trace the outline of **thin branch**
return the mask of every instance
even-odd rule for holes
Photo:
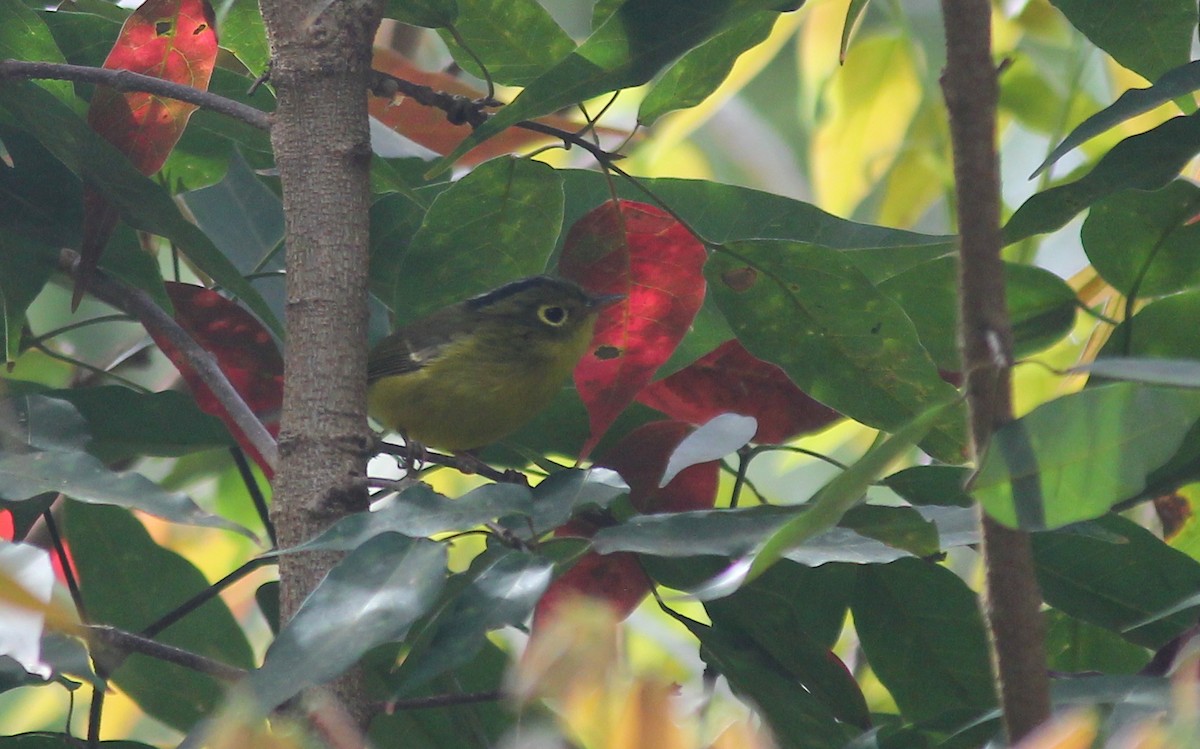
[[[423,450],[417,455],[418,460],[413,460],[413,451],[406,446],[380,442],[375,448],[378,453],[392,455],[403,459],[408,465],[408,461],[426,463],[451,468],[468,475],[479,475],[497,482],[521,484],[528,486],[528,478],[521,472],[510,469],[501,471],[490,466],[474,456],[464,453],[450,455]],[[382,488],[390,488],[387,484],[371,483]]]
[[[13,79],[52,79],[105,85],[122,92],[143,92],[190,103],[241,121],[261,130],[269,131],[272,117],[265,112],[225,97],[187,85],[128,71],[58,63],[21,61],[8,59],[0,61],[0,80]]]
[[[231,683],[238,680],[247,674],[244,670],[204,656],[108,626],[90,625],[83,628],[83,632],[90,642],[126,654],[137,653],[181,666]]]
[[[185,358],[224,409],[235,426],[253,446],[273,471],[278,463],[278,450],[275,440],[237,392],[221,370],[215,357],[201,346],[147,294],[97,270],[89,285],[89,292],[102,301],[138,319],[147,330],[156,333],[169,341]],[[60,252],[59,269],[74,277],[79,260],[79,253],[66,249]]]
[[[423,85],[417,84],[373,69],[370,74],[369,90],[374,96],[391,99],[400,94],[420,104],[442,110],[451,124],[459,125],[466,124],[476,129],[493,116],[483,108],[491,105],[486,100],[478,101],[459,95],[445,93]],[[562,140],[565,144],[577,146],[587,151],[602,164],[606,166],[625,156],[607,151],[584,138],[579,134],[534,121],[521,121],[513,125],[518,128],[550,136]]]
[[[1011,398],[1012,334],[1005,294],[1000,225],[1000,187],[996,140],[996,111],[999,86],[991,52],[990,3],[986,0],[941,0],[948,58],[941,81],[950,121],[960,237],[959,288],[959,325],[974,457],[982,456],[995,429],[1013,418]],[[998,693],[1008,739],[1015,744],[1049,717],[1049,680],[1038,589],[1029,534],[1003,527],[984,514],[981,519],[985,573],[984,611],[994,652]]]
[[[464,705],[498,701],[504,698],[504,693],[499,691],[489,691],[476,693],[435,695],[433,696],[390,701],[383,705],[384,711],[388,714],[401,711]]]
[[[139,636],[146,638],[152,638],[207,602],[218,595],[225,588],[243,578],[257,568],[278,561],[273,557],[257,557],[245,563],[218,581],[212,584],[143,629]]]
[[[278,549],[276,530],[271,519],[265,496],[242,449],[232,445],[229,449],[243,483],[249,494],[273,549]]]

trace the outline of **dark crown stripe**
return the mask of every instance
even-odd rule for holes
[[[535,287],[554,287],[560,289],[570,288],[570,282],[544,275],[531,277],[508,283],[493,290],[466,300],[466,304],[470,309],[477,310],[493,305],[502,300]]]

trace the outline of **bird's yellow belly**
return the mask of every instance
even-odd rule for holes
[[[427,446],[445,450],[460,451],[487,445],[516,430],[552,400],[573,368],[544,362],[539,366],[526,361],[503,365],[471,366],[462,358],[446,357],[456,365],[452,372],[439,361],[419,371],[381,379],[370,386],[368,396],[370,413],[381,424]]]

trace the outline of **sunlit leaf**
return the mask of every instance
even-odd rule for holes
[[[599,458],[596,464],[616,470],[630,487],[630,504],[640,513],[676,512],[711,508],[716,498],[718,484],[719,464],[716,460],[688,466],[663,486],[664,473],[668,461],[678,445],[693,431],[690,425],[676,421],[658,421],[646,424],[624,435],[621,440]]]
[[[508,85],[525,86],[575,49],[574,43],[542,5],[535,0],[457,0],[458,18],[452,23],[453,31],[441,30],[440,35],[458,64],[473,75],[485,77],[475,58],[482,61],[493,81]]]
[[[1148,474],[1168,462],[1200,415],[1200,391],[1120,383],[1086,390],[1052,400],[1018,420],[1006,424],[994,433],[986,455],[973,484],[972,493],[990,515],[1005,525],[1030,529],[1054,528],[1102,516],[1116,503],[1135,496],[1146,486]]]
[[[206,90],[218,53],[213,11],[207,0],[147,0],[125,20],[116,44],[102,65],[105,69],[126,70]],[[88,112],[88,124],[126,156],[142,174],[151,175],[159,170],[182,133],[196,105],[143,92],[122,92],[100,85],[92,96]],[[119,215],[118,208],[112,205],[104,194],[85,184],[83,241],[73,305],[77,306]]]

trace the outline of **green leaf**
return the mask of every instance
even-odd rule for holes
[[[1091,171],[1078,180],[1035,194],[1019,207],[1003,228],[1003,242],[1011,244],[1036,234],[1046,233],[1059,229],[1078,213],[1103,198],[1124,189],[1157,190],[1167,185],[1200,149],[1200,112],[1187,116],[1175,117],[1148,131],[1123,140],[1106,153]]]
[[[48,492],[58,492],[84,503],[113,505],[137,509],[173,522],[230,530],[254,538],[253,534],[236,524],[205,512],[184,494],[166,491],[139,473],[115,473],[90,454],[72,448],[72,442],[86,433],[77,412],[65,421],[54,415],[53,428],[59,436],[39,438],[58,440],[47,452],[0,452],[0,498],[12,501],[26,500]],[[35,404],[44,402],[40,396],[28,396],[26,400]],[[60,415],[64,412],[60,407],[53,412]]]
[[[413,623],[430,610],[443,586],[446,560],[445,547],[431,541],[411,539],[396,533],[384,533],[365,542],[334,567],[306,599],[267,651],[263,664],[243,682],[259,711],[267,712],[308,687],[328,682],[352,666],[365,652],[382,643],[402,639]]]
[[[869,4],[869,0],[850,0],[847,10],[845,19],[843,26],[839,51],[839,60],[844,62],[846,57],[851,35],[857,23]]]
[[[575,49],[575,43],[537,0],[458,0],[458,19],[449,24],[438,24],[440,35],[458,64],[473,75],[485,77],[472,53],[482,61],[493,80],[503,84],[521,86],[527,85]]]
[[[389,499],[386,504],[371,511],[352,514],[340,520],[316,537],[297,546],[273,553],[280,554],[301,551],[328,550],[346,551],[354,549],[373,537],[387,532],[400,533],[410,537],[424,537],[443,532],[469,529],[503,516],[519,514],[529,516],[533,510],[530,488],[513,484],[488,484],[473,490],[453,500],[435,492],[425,483],[417,483]]]
[[[1183,290],[1200,283],[1200,259],[1194,249],[1200,238],[1200,227],[1190,223],[1200,210],[1200,188],[1186,181],[1177,180],[1158,191],[1127,190],[1117,193],[1093,205],[1082,227],[1081,240],[1089,259],[1099,274],[1125,296],[1158,296]]]
[[[451,578],[441,599],[425,622],[414,630],[412,647],[390,679],[392,698],[401,698],[446,672],[468,664],[480,651],[487,641],[487,632],[507,626],[521,626],[529,616],[551,580],[553,565],[546,559],[526,553],[502,548],[492,548],[475,557],[467,571]]]
[[[1052,609],[1045,612],[1046,628],[1046,647],[1049,658],[1047,666],[1055,671],[1068,672],[1098,672],[1108,674],[1135,674],[1147,664],[1151,654],[1144,648],[1129,643],[1114,632],[1069,616]]]
[[[925,411],[893,434],[875,445],[861,458],[822,487],[809,503],[811,510],[789,521],[766,540],[754,555],[747,574],[749,579],[753,579],[801,543],[841,521],[850,508],[862,501],[868,488],[880,477],[891,463],[910,450],[947,411],[960,402],[955,398]]]
[[[759,10],[778,10],[783,3],[777,0],[694,0],[686,4],[671,0],[630,0],[619,7],[573,52],[530,83],[518,97],[478,129],[435,167],[434,172],[443,171],[472,147],[521,120],[531,119],[612,91],[637,86],[650,80],[660,69],[686,52]]]
[[[13,362],[21,352],[22,331],[26,321],[26,310],[40,292],[56,267],[55,255],[59,252],[55,246],[6,231],[0,233],[0,343],[3,347],[3,363]],[[0,185],[0,195],[4,191]]]
[[[209,585],[203,574],[183,557],[156,544],[138,521],[126,510],[68,502],[65,508],[65,529],[90,621],[110,625],[131,632],[140,631]],[[147,713],[182,731],[210,715],[223,698],[223,686],[210,677],[167,662],[140,655],[130,655],[111,676],[118,686]],[[255,656],[242,630],[220,597],[214,597],[157,636],[160,641],[237,667],[252,668]]]
[[[0,224],[5,227],[4,244],[22,244],[22,237],[51,247],[42,249],[49,263],[62,246],[79,246],[82,217],[82,191],[79,179],[34,138],[30,133],[0,124],[0,137],[9,151],[14,167],[0,168]],[[23,253],[38,245],[30,244],[17,251]],[[5,284],[13,282],[6,278]]]
[[[258,5],[254,0],[227,0],[220,4],[219,16],[217,20],[220,47],[230,52],[254,75],[266,73],[270,55],[265,28]]]
[[[1147,475],[1170,460],[1200,415],[1200,392],[1121,383],[1093,388],[1055,399],[995,431],[971,492],[989,515],[1005,525],[1027,529],[1055,528],[1104,515],[1114,504],[1137,495],[1146,485]]]
[[[579,511],[585,509],[606,508],[616,499],[627,494],[630,490],[620,475],[610,469],[594,467],[586,470],[570,469],[555,472],[533,488],[533,504],[531,517],[519,517],[505,522],[505,526],[521,538],[538,536],[560,526]]]
[[[936,403],[954,397],[954,388],[940,379],[936,366],[919,342],[912,322],[896,303],[878,291],[841,253],[826,247],[797,242],[749,241],[726,244],[710,257],[705,269],[712,295],[741,342],[758,358],[777,364],[811,397],[869,426],[894,431]],[[961,461],[965,443],[962,414],[944,410],[922,447],[947,463]]]
[[[121,460],[139,456],[175,457],[198,451],[231,446],[235,443],[219,420],[200,411],[191,397],[181,392],[142,393],[121,386],[105,386],[52,390],[16,382],[9,390],[9,394],[36,396],[40,401],[71,406],[79,421],[72,420],[52,431],[72,440],[81,434],[86,442],[75,445],[105,460]],[[40,449],[60,449],[39,445],[32,445]],[[36,402],[32,396],[27,402]]]
[[[62,3],[57,9],[40,11],[39,15],[49,28],[68,63],[99,68],[114,45],[123,23],[131,11],[104,0],[75,0]]]
[[[1127,120],[1149,111],[1169,101],[1189,94],[1200,87],[1200,61],[1193,61],[1164,73],[1151,87],[1130,89],[1122,93],[1114,103],[1089,117],[1080,124],[1057,146],[1051,152],[1043,163],[1030,175],[1031,179],[1059,160],[1065,154],[1086,141]]]
[[[397,737],[402,737],[403,749],[470,749],[503,745],[503,737],[512,729],[517,719],[507,705],[499,700],[419,709],[399,709],[390,714],[377,714],[372,722],[369,737],[375,747],[393,747],[397,745]],[[489,641],[484,643],[482,651],[467,665],[445,675],[411,698],[436,697],[448,694],[480,694],[502,690],[504,674],[509,665],[509,655]],[[392,656],[382,668],[390,668],[394,660]]]
[[[1057,8],[1094,44],[1110,54],[1118,63],[1152,81],[1168,70],[1188,62],[1197,22],[1197,6],[1188,0],[1143,0],[1139,2],[1096,2],[1092,0],[1051,0],[1051,4]]]
[[[1183,553],[1172,548],[1148,531],[1121,517],[1110,515],[1088,523],[1114,536],[1119,542],[1073,532],[1069,529],[1032,534],[1032,545],[1039,586],[1048,604],[1070,616],[1120,633],[1131,642],[1156,650],[1195,622],[1195,610],[1179,612],[1164,618],[1147,621],[1200,589],[1200,564]]]
[[[777,12],[765,11],[750,16],[687,53],[670,67],[653,85],[639,106],[637,121],[641,126],[649,126],[666,113],[695,106],[700,103],[716,90],[729,74],[739,56],[768,37],[778,18]]]
[[[681,617],[676,617],[700,640],[700,655],[710,669],[726,677],[734,692],[753,704],[770,725],[782,749],[840,749],[853,734],[853,729],[837,721],[833,712],[814,695],[804,688],[800,680],[752,638],[731,628],[710,627]]]
[[[208,237],[193,224],[185,219],[166,191],[137,171],[125,156],[91,130],[85,121],[42,89],[26,82],[10,82],[0,88],[0,108],[4,108],[67,167],[98,189],[121,210],[122,217],[136,228],[168,238],[179,246],[204,272],[243,301],[278,335],[282,328],[259,294],[237,271],[230,261],[214,247]]]
[[[938,565],[914,559],[903,559],[890,564],[859,567],[851,610],[864,652],[876,675],[891,693],[906,719],[914,721],[932,718],[951,709],[983,710],[995,705],[986,635],[975,595],[954,573]]]
[[[441,28],[451,25],[457,18],[459,13],[456,0],[389,0],[385,13],[385,17],[416,26],[431,28]]]
[[[964,489],[965,483],[971,474],[971,469],[955,466],[926,465],[907,468],[890,475],[884,479],[885,485],[914,505],[927,506],[947,505],[961,507],[974,507],[974,501]]]
[[[410,244],[398,248],[401,254],[395,265],[395,295],[387,300],[400,320],[410,320],[475,294],[485,292],[508,281],[544,272],[562,223],[562,184],[554,169],[539,162],[504,157],[484,163],[435,198]]]
[[[942,371],[960,371],[961,363],[957,342],[958,296],[957,287],[957,263],[954,257],[941,257],[910,268],[879,283],[878,290],[902,306],[916,328],[922,344]],[[1076,296],[1069,286],[1056,275],[1043,269],[1021,264],[1005,263],[1006,294],[1014,339],[1014,354],[1019,357],[1044,348],[1066,336],[1073,327],[1077,307]]]
[[[4,19],[0,26],[0,59],[10,59],[62,63],[66,60],[41,16],[19,0],[0,0],[0,18]],[[77,104],[72,84],[68,81],[40,80],[36,83],[70,107]]]

